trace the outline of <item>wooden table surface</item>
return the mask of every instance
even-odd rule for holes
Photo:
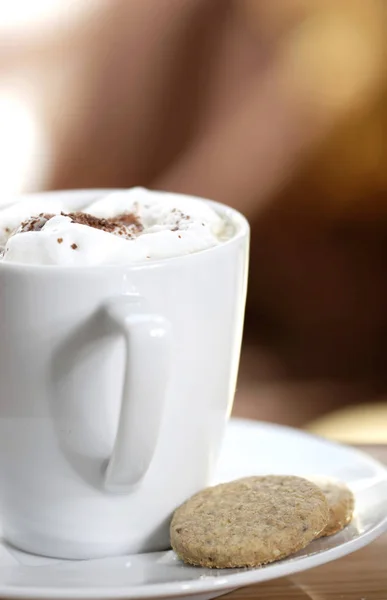
[[[355,600],[387,600],[387,534],[384,535],[366,547],[346,557],[308,571],[291,576],[266,582],[238,590],[226,596],[228,600]],[[387,446],[367,447],[361,447],[387,465]]]

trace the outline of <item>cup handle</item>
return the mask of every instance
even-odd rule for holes
[[[170,370],[170,349],[171,345],[170,324],[164,317],[146,312],[143,299],[140,295],[130,294],[111,300],[105,307],[109,325],[116,331],[120,331],[125,338],[126,350],[126,363],[122,398],[118,428],[112,455],[105,471],[105,489],[114,493],[124,493],[129,492],[140,484],[150,465],[155,451],[163,413]]]

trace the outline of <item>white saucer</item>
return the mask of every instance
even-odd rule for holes
[[[216,480],[223,481],[254,474],[272,473],[309,475],[320,474],[337,477],[350,485],[356,496],[356,517],[351,525],[339,534],[313,542],[309,547],[291,558],[254,570],[229,570],[217,571],[183,566],[171,552],[156,553],[79,562],[51,560],[22,553],[0,543],[0,598],[72,599],[141,598],[190,597],[205,599],[216,597],[233,589],[305,570],[339,558],[364,546],[387,530],[387,470],[376,461],[358,451],[310,436],[299,431],[272,425],[240,420],[232,420],[227,432]]]

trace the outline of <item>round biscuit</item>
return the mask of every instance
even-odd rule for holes
[[[272,476],[250,477],[208,488],[198,493],[176,510],[170,526],[171,544],[177,555],[188,564],[213,568],[254,567],[275,561],[294,553],[308,545],[328,524],[329,510],[326,498],[319,488],[311,482],[298,476]]]
[[[316,476],[309,479],[320,488],[326,497],[329,508],[329,520],[327,525],[321,533],[319,537],[323,537],[332,535],[340,531],[349,524],[352,519],[354,510],[355,502],[354,496],[351,490],[343,483],[329,478]]]

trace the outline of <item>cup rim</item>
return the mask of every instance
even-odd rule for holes
[[[227,240],[223,241],[218,245],[192,253],[152,260],[148,262],[142,261],[124,264],[83,265],[77,266],[34,264],[7,262],[0,261],[0,271],[26,271],[30,274],[34,272],[38,273],[49,272],[72,274],[83,274],[107,271],[125,272],[136,270],[159,268],[168,264],[176,264],[181,261],[194,260],[232,246],[241,239],[250,235],[250,228],[247,218],[237,210],[223,203],[198,196],[167,191],[168,195],[179,197],[183,196],[204,202],[212,206],[217,213],[231,221],[236,228],[235,234]],[[131,188],[88,188],[86,189],[56,190],[15,195],[10,203],[3,205],[1,209],[6,208],[17,202],[30,198],[38,198],[46,196],[56,196],[77,195],[86,197],[101,194],[124,191]],[[164,190],[150,190],[163,194]]]

